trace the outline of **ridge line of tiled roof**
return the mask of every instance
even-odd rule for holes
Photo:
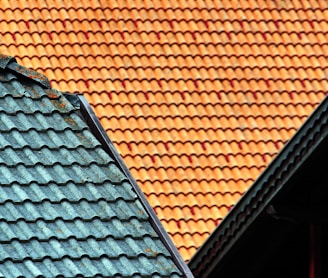
[[[106,8],[98,6],[99,7],[90,7],[87,9],[94,11],[99,10],[104,11],[108,11],[106,10],[112,11],[117,10],[122,11],[126,10],[131,11],[168,11],[166,10],[173,11],[217,11],[222,11],[226,12],[231,11],[252,11],[250,12],[259,11],[261,12],[266,11],[273,11],[271,10],[278,11],[309,11],[313,12],[318,10],[321,11],[323,10],[322,7],[307,7],[309,8],[301,7],[296,9],[294,5],[289,8],[287,7],[261,7],[259,6],[254,8],[248,7],[207,7],[209,6],[201,7],[192,7],[188,6],[184,7],[138,7],[134,6],[130,8],[125,6],[119,7],[106,7]],[[6,8],[0,8],[1,11],[7,11],[7,10],[15,12],[16,11],[24,11],[24,8],[16,7],[10,7]],[[49,11],[49,7],[42,7],[36,6],[38,7],[30,7],[31,10],[45,11]],[[81,10],[85,11],[86,8],[82,6],[78,7],[69,7],[70,10],[76,11]],[[67,7],[50,7],[50,10],[54,10],[58,11],[63,10],[67,11]]]
[[[176,170],[183,169],[183,170],[190,169],[203,169],[201,170],[209,169],[213,170],[216,169],[220,170],[229,169],[261,169],[265,168],[265,165],[251,165],[253,166],[244,165],[240,166],[236,165],[223,165],[225,166],[218,165],[212,166],[208,165],[202,166],[197,165],[193,166],[194,165],[178,166],[168,166],[164,167],[160,165],[161,166],[146,166],[139,168],[135,166],[130,167],[130,169],[153,169],[157,170],[162,169],[168,170],[166,169],[178,169]]]
[[[26,24],[26,28],[30,29],[29,23],[45,23],[50,22],[52,23],[59,22],[63,24],[63,28],[66,28],[68,23],[75,22],[81,23],[86,22],[90,23],[94,22],[98,23],[98,28],[103,28],[102,24],[112,22],[130,22],[134,23],[143,22],[141,23],[150,22],[157,22],[164,23],[162,22],[172,23],[170,27],[174,29],[173,23],[189,22],[204,23],[204,26],[209,29],[208,23],[239,23],[242,30],[245,23],[274,23],[276,28],[279,29],[279,23],[309,23],[311,28],[315,29],[314,23],[327,22],[323,19],[318,20],[317,18],[307,19],[298,18],[296,19],[289,19],[291,18],[283,19],[282,18],[276,19],[255,19],[249,18],[245,19],[229,18],[220,18],[216,19],[210,18],[206,19],[188,18],[172,18],[168,19],[164,18],[163,19],[159,18],[118,18],[120,19],[112,18],[106,18],[106,17],[98,19],[92,18],[93,19],[86,18],[82,19],[78,18],[72,18],[68,17],[64,19],[56,19],[52,18],[44,19],[39,19],[29,18],[25,20],[23,19],[10,19],[5,22],[11,23],[14,22],[14,23],[23,22]],[[6,11],[4,10],[0,7],[0,11]],[[321,11],[320,7],[316,9]],[[57,11],[59,9],[53,9]],[[135,25],[135,28],[139,27]],[[107,9],[103,9],[103,11]],[[296,9],[292,9],[293,11]]]
[[[113,66],[109,65],[104,66],[94,65],[92,67],[81,65],[82,66],[69,65],[69,67],[57,67],[53,66],[43,67],[36,67],[35,70],[39,70],[52,69],[56,70],[69,68],[73,70],[76,69],[89,69],[90,71],[93,69],[113,69],[117,70],[124,69],[196,69],[200,68],[226,69],[236,69],[235,66],[229,65],[200,65],[194,64],[193,66],[179,65],[155,65],[148,66],[146,65],[117,65]],[[134,53],[132,54],[118,54],[114,53],[110,55],[108,54],[103,55],[90,53],[87,58],[84,54],[73,54],[69,56],[71,57],[61,56],[68,61],[70,57],[87,59],[88,58],[103,58],[101,59],[118,57],[159,58],[165,57],[202,58],[219,58],[217,54],[203,54],[199,53],[189,54],[181,54],[183,53],[176,54],[172,53],[162,54],[154,54],[148,55],[147,53],[143,54]],[[220,57],[246,58],[250,57],[255,58],[278,58],[282,59],[298,57],[314,58],[323,57],[327,57],[327,55],[323,53],[313,53],[301,54],[289,53],[283,56],[276,54],[262,54],[264,53],[254,54],[253,52],[246,54],[231,54],[223,53]],[[287,66],[283,63],[278,67],[275,65],[272,66],[268,65],[262,66],[254,64],[255,65],[244,65],[237,68],[240,69],[287,69],[324,69],[328,66],[315,65]],[[17,55],[18,58],[40,59],[45,58],[51,60],[47,54],[39,55]],[[137,45],[133,42],[109,42],[108,44],[117,46],[124,45]],[[161,43],[154,43],[146,42],[141,44],[154,46]],[[57,44],[56,45],[64,46],[68,45],[72,46],[76,43]],[[97,43],[95,42],[90,44],[99,46],[105,43]],[[210,44],[214,46],[218,45],[222,46],[221,42],[220,44]],[[180,45],[180,43],[171,43],[173,45]],[[261,44],[257,43],[256,45],[268,45],[265,43]],[[252,45],[248,43],[244,44],[248,46]],[[197,43],[191,43],[191,45],[195,45]],[[232,45],[234,43],[226,43]],[[305,45],[310,44],[310,43],[305,43]],[[168,45],[169,43],[164,43]]]
[[[204,178],[200,179],[195,178],[189,179],[188,178],[182,179],[175,178],[171,179],[145,179],[147,180],[137,179],[137,181],[141,182],[145,181],[146,182],[170,182],[168,183],[177,182],[199,182],[203,181],[206,182],[210,181],[214,182],[218,182],[218,180],[214,178],[210,178],[208,179]],[[219,180],[229,182],[229,181],[234,182],[238,181],[245,182],[253,181],[255,180],[251,178],[245,179],[241,178],[239,179],[235,179],[231,178],[229,179],[223,178]]]
[[[11,204],[24,205],[28,203],[39,204],[49,203],[52,204],[59,204],[62,202],[69,202],[72,204],[77,204],[85,202],[92,204],[94,203],[98,203],[99,201],[103,201],[107,203],[114,203],[117,199],[118,201],[122,200],[126,202],[127,203],[134,203],[137,199],[137,197],[133,198],[116,197],[118,198],[114,199],[116,200],[103,197],[99,197],[97,198],[93,197],[93,199],[89,199],[85,197],[80,197],[79,199],[73,200],[69,199],[68,197],[64,197],[60,199],[56,200],[53,200],[48,197],[44,197],[42,200],[41,198],[37,201],[29,199],[23,199],[19,201],[11,200],[9,199],[0,201],[0,205],[5,205],[9,203]]]
[[[275,139],[277,140],[271,139],[265,140],[261,139],[257,141],[253,140],[246,140],[244,139],[239,141],[233,140],[232,141],[228,140],[224,140],[219,143],[215,141],[203,140],[196,141],[192,140],[169,140],[152,142],[150,143],[145,143],[141,141],[139,142],[131,142],[133,143],[122,141],[113,141],[115,144],[122,145],[122,144],[127,145],[130,152],[133,152],[131,143],[135,146],[144,145],[154,145],[156,146],[160,144],[165,144],[170,143],[173,148],[177,145],[184,145],[191,144],[193,145],[198,144],[202,144],[206,143],[211,145],[209,146],[213,148],[212,144],[216,146],[221,146],[228,143],[234,143],[238,145],[242,143],[245,145],[256,144],[254,145],[272,143],[274,146],[277,152],[280,148],[280,143],[284,144],[284,143],[288,142],[288,139],[282,140],[284,139]],[[124,157],[141,157],[138,155],[126,153],[121,155]],[[235,152],[231,151],[227,151],[223,153],[223,156],[230,155],[234,155]],[[254,152],[247,152],[246,155],[252,155],[257,154]],[[263,155],[268,155],[272,154],[272,152],[263,152]],[[243,146],[238,146],[239,150],[243,150]],[[156,156],[156,153],[144,157]],[[240,152],[235,155],[244,154],[244,152]],[[274,128],[268,131],[276,131]],[[190,157],[190,152],[186,154]],[[166,148],[164,149],[168,150],[171,148]],[[171,157],[176,157],[175,155]]]
[[[124,179],[119,181],[114,181],[109,178],[103,181],[105,182],[109,182],[114,185],[119,184],[128,180]],[[31,180],[28,180],[26,183],[22,182],[21,185],[26,186],[30,185],[37,182],[37,180],[35,179]],[[72,179],[72,178],[67,181],[58,181],[57,184],[60,185],[64,185],[68,183],[66,182],[71,182],[78,183]],[[2,186],[8,186],[15,184],[15,181],[9,181],[11,182],[3,183]],[[92,183],[93,185],[102,184],[96,181],[93,181]],[[10,168],[15,169],[15,167],[11,166],[13,167],[7,167]],[[43,168],[47,168],[51,169],[51,167],[47,166],[49,167],[45,167]],[[50,181],[46,181],[44,183],[46,184]],[[68,167],[66,167],[66,169],[71,169]],[[3,166],[4,166],[4,164],[0,165]],[[105,168],[105,167],[106,166],[102,167]],[[32,168],[31,166],[30,168]],[[87,168],[86,166],[85,168]]]
[[[226,153],[226,152],[218,154],[210,153],[197,153],[199,154],[185,152],[180,154],[174,153],[170,154],[166,153],[162,153],[144,154],[140,154],[138,153],[134,154],[128,153],[121,156],[124,157],[129,157],[133,158],[137,157],[146,158],[152,157],[161,158],[190,158],[188,157],[195,158],[200,158],[204,157],[208,158],[213,157],[226,157],[227,155],[231,155],[228,157],[235,157],[239,155],[246,156],[259,156],[260,154],[258,153],[245,152],[241,152],[237,153],[238,152],[231,153],[233,152]],[[270,152],[263,152],[265,153],[261,153],[261,157],[263,155],[269,155],[267,156],[275,155]],[[225,159],[228,160],[230,159]]]
[[[7,243],[11,243],[9,242],[15,241],[23,243],[27,241],[28,240],[37,240],[40,242],[47,242],[47,240],[51,240],[53,239],[58,241],[59,242],[66,242],[70,240],[71,239],[73,239],[77,241],[86,241],[92,239],[92,240],[96,240],[100,238],[107,239],[113,239],[118,240],[126,238],[131,238],[131,235],[126,235],[119,237],[119,236],[108,234],[110,235],[105,235],[101,237],[100,236],[90,235],[86,236],[88,237],[81,237],[74,235],[70,235],[64,238],[59,238],[53,235],[46,239],[47,238],[40,238],[36,236],[33,236],[27,239],[20,239],[16,237],[14,237],[8,240],[2,240],[2,242]],[[134,238],[138,239],[151,238],[156,238],[154,235],[150,234],[146,235],[139,236]],[[162,253],[158,253],[160,254],[166,257],[167,257],[167,254]]]
[[[53,147],[50,146],[45,144],[38,147],[29,146],[27,143],[26,145],[22,145],[19,147],[15,147],[11,145],[8,145],[0,147],[0,151],[2,151],[6,148],[9,148],[13,150],[22,150],[27,147],[32,150],[39,150],[45,148],[43,149],[52,150],[61,150],[59,149],[73,150],[81,148],[90,149],[95,149],[94,147],[90,146],[83,147],[82,145],[78,145],[74,147],[65,145]],[[100,145],[99,148],[101,148]]]
[[[32,150],[39,150],[43,148],[47,148],[49,150],[57,150],[63,148],[69,150],[74,150],[74,149],[82,147],[83,146],[82,144],[72,147],[74,146],[68,146],[64,144],[57,147],[49,147],[48,145],[44,144],[37,147],[30,146],[26,141],[26,144],[21,146],[22,147],[14,147],[14,149],[8,142],[8,145],[4,145],[3,147],[0,147],[0,151],[2,151],[6,148],[12,148],[12,151],[13,150],[21,150],[27,147],[28,147]],[[84,149],[90,149],[88,150],[94,149],[92,146],[88,147],[88,146]],[[3,131],[2,131],[3,133],[5,132]]]
[[[151,131],[194,131],[197,129],[195,128],[169,128],[163,127],[165,128],[149,128],[146,130]],[[289,128],[288,127],[284,128],[269,127],[267,128],[254,128],[250,130],[252,131],[257,130],[261,131],[266,130],[295,130],[292,128],[293,127]],[[114,132],[119,130],[120,131],[131,132],[140,130],[140,128],[131,128],[117,129],[109,128],[106,130],[110,130]],[[241,119],[246,118],[256,119],[257,118],[264,119],[269,118],[269,115],[266,117],[260,116],[254,117],[240,117]],[[205,131],[211,130],[215,131],[220,129],[214,127],[214,128],[210,127],[209,128],[205,128],[199,129]],[[223,142],[241,142],[246,140],[244,139],[240,139],[242,140],[237,141],[237,139],[233,139],[233,141],[228,140],[220,141]],[[287,117],[289,116],[281,117],[277,116],[278,119],[286,118],[291,119],[295,118],[293,117]],[[239,129],[229,129],[227,128],[222,131],[233,130],[242,130],[241,128]],[[188,138],[187,142],[194,142],[194,140]],[[162,140],[157,142],[170,142],[162,139],[159,140]],[[186,142],[181,140],[178,141],[174,140],[174,142]],[[201,142],[211,142],[208,140],[204,141],[198,141]],[[260,139],[261,143],[262,142],[267,140]],[[266,141],[273,141],[275,140],[270,139]],[[306,117],[305,114],[301,119]],[[253,139],[252,140],[253,142],[257,142]],[[221,117],[224,118],[230,118],[228,117]],[[233,118],[233,115],[231,115],[231,118]],[[297,118],[297,116],[294,117]],[[161,119],[163,118],[158,118]]]
[[[245,42],[243,43],[230,41],[228,42],[215,43],[195,42],[183,42],[185,43],[175,42],[170,43],[168,42],[142,42],[144,43],[130,41],[132,42],[128,42],[116,43],[112,42],[112,44],[117,45],[121,44],[124,45],[130,44],[133,45],[137,45],[139,44],[145,46],[149,45],[153,46],[160,45],[175,46],[179,46],[183,45],[190,46],[208,45],[224,47],[227,46],[241,46],[266,46],[264,47],[273,46],[277,46],[277,42],[268,42],[270,41],[262,42]],[[74,46],[74,45],[79,46],[85,44],[89,46],[108,46],[109,43],[105,42],[91,42],[86,39],[85,43],[81,42],[79,43],[75,42],[57,43],[52,42],[14,43],[8,43],[8,46],[25,46],[23,47],[32,46],[63,46],[67,46],[65,45]],[[117,57],[121,58],[126,57],[147,57],[147,55],[131,54],[126,54],[114,53],[110,56],[113,58]],[[183,55],[181,54],[168,53],[166,54],[160,54],[152,57],[193,57],[192,54]],[[324,42],[320,43],[316,42],[316,43],[306,41],[298,44],[305,46],[316,46],[325,47],[328,45]],[[313,54],[309,56],[304,54],[299,55],[295,54],[290,54],[283,57],[322,57],[326,57],[326,55],[322,54],[317,55]],[[227,54],[223,54],[222,57],[246,57],[249,55],[233,54],[229,55]],[[295,47],[295,42],[284,42],[285,47],[290,46]],[[281,55],[274,55],[270,57],[281,57]],[[45,35],[49,33],[44,32]],[[196,56],[201,54],[196,54]]]
[[[90,68],[86,66],[84,67],[73,66],[55,67],[49,67],[39,68],[35,69],[44,71],[49,70],[63,70],[68,69],[71,71],[77,70],[77,69],[89,71],[98,70],[98,71],[105,70],[114,70],[118,72],[122,70],[123,71],[136,70],[147,70],[164,69],[168,69],[172,70],[177,69],[186,70],[196,70],[209,69],[218,70],[222,69],[225,70],[232,69],[236,68],[232,66],[216,66],[212,65],[202,66],[204,65],[196,66],[161,66],[157,65],[151,66],[132,66],[122,66],[118,67],[112,66],[94,66]],[[252,70],[274,70],[278,71],[283,70],[301,70],[305,71],[310,70],[323,70],[328,69],[328,66],[324,67],[320,66],[302,66],[304,65],[296,66],[282,66],[278,68],[275,66],[256,66],[246,65],[242,68]],[[273,55],[269,56],[263,55],[250,55],[248,56],[241,56],[246,58],[250,56],[257,57],[270,57],[270,58],[274,57]],[[86,80],[103,80],[99,78],[95,79],[90,78]],[[56,82],[63,81],[63,79],[55,79]],[[84,80],[82,79],[77,79],[73,78],[67,80]],[[173,93],[173,90],[169,90],[168,92]],[[168,79],[160,78],[163,80],[170,80]],[[324,56],[323,54],[318,56]],[[177,92],[181,92],[178,89]],[[214,89],[212,92],[216,92]],[[136,94],[139,91],[135,91]],[[294,56],[297,57],[302,57],[300,56]],[[293,57],[292,55],[288,57]],[[143,90],[139,92],[144,92]],[[196,55],[192,56],[195,57]],[[223,79],[226,80],[226,78]]]
[[[88,218],[82,218],[81,216],[77,216],[73,218],[69,219],[63,218],[62,216],[60,217],[55,217],[52,219],[47,219],[40,217],[37,218],[33,220],[26,219],[22,217],[20,217],[14,220],[8,220],[5,218],[0,218],[0,221],[8,223],[17,223],[21,221],[23,222],[30,223],[34,223],[38,221],[42,221],[46,223],[53,223],[59,220],[59,221],[63,221],[65,223],[71,223],[73,222],[82,220],[86,222],[91,222],[95,220],[103,220],[107,221],[115,219],[115,220],[119,220],[123,223],[128,223],[132,220],[136,220],[140,219],[136,216],[131,216],[125,219],[121,219],[116,215],[109,217],[103,217],[96,215],[95,216]]]
[[[266,91],[259,90],[231,90],[227,89],[223,92],[221,89],[217,91],[213,90],[209,91],[203,90],[150,90],[146,91],[148,94],[148,99],[145,95],[145,91],[137,90],[118,90],[114,93],[108,92],[105,90],[99,91],[99,95],[104,94],[112,101],[115,96],[122,95],[144,95],[145,102],[141,102],[141,104],[147,103],[152,104],[156,104],[155,101],[150,102],[149,93],[151,96],[160,95],[180,95],[181,99],[181,104],[185,103],[186,95],[191,97],[196,94],[199,98],[203,93],[206,97],[210,94],[215,94],[218,100],[218,101],[222,101],[224,96],[232,94],[236,95],[240,94],[243,95],[251,94],[254,102],[258,101],[259,98],[257,94],[268,94],[287,95],[291,100],[295,98],[293,94],[297,93],[298,95],[305,94],[305,95],[312,94],[322,94],[326,95],[328,93],[323,90],[317,90],[311,89],[297,90],[292,88],[289,90],[275,90],[271,89]],[[94,106],[107,106],[110,104],[103,104],[96,100]],[[90,90],[90,95],[97,94],[95,90]],[[164,100],[163,102],[156,102],[160,105],[165,104]],[[126,102],[122,101],[122,105],[125,105],[129,102],[125,101]],[[271,101],[271,102],[267,104],[276,104],[277,102]],[[113,105],[118,105],[121,103],[117,101]],[[317,105],[321,102],[314,102],[314,105]],[[279,104],[283,104],[286,102],[278,102]],[[248,102],[245,99],[245,102],[241,102],[241,104]],[[233,104],[238,104],[238,102],[233,102]],[[224,100],[226,104],[229,101]],[[268,102],[263,102],[262,104],[266,104]]]
[[[199,235],[208,235],[211,233],[209,232],[201,232],[197,231],[191,232],[182,232],[182,234],[179,230],[178,232],[172,233],[172,235],[183,235],[181,236],[188,235],[194,235],[192,234]]]
[[[54,258],[49,255],[45,255],[44,257],[40,258],[33,259],[32,257],[28,257],[23,259],[17,259],[9,257],[1,260],[0,261],[10,261],[20,263],[18,262],[23,262],[27,260],[38,262],[39,261],[43,261],[47,259],[49,259],[53,261],[59,261],[66,258],[71,259],[84,258],[88,258],[91,260],[97,260],[100,258],[114,259],[115,258],[119,259],[124,257],[129,259],[133,258],[148,257],[158,257],[156,256],[150,256],[144,255],[147,253],[141,253],[135,256],[128,255],[124,254],[121,254],[117,256],[111,256],[105,253],[100,255],[94,256],[89,256],[91,255],[84,254],[81,256],[76,256],[64,255],[60,257],[56,258]],[[161,257],[168,257],[163,254],[159,253],[158,256]]]
[[[217,35],[224,34],[237,35],[241,33],[246,35],[249,34],[255,35],[258,34],[265,35],[282,34],[289,34],[287,35],[296,34],[297,36],[301,35],[316,34],[325,34],[327,33],[324,31],[309,30],[311,31],[303,30],[299,31],[279,30],[263,30],[265,31],[257,30],[238,30],[234,31],[228,30],[202,30],[194,31],[188,30],[184,31],[180,30],[139,30],[135,30],[124,30],[120,31],[118,30],[114,31],[94,30],[80,30],[77,32],[73,30],[55,30],[50,32],[45,30],[40,32],[39,30],[33,31],[18,31],[14,32],[10,31],[6,31],[3,33],[4,35],[9,34],[21,35],[28,34],[32,35],[35,34],[39,34],[40,36],[43,34],[62,34],[60,33],[71,34],[71,33],[78,34],[80,33],[85,34],[95,34],[99,33],[104,34],[108,33],[109,34],[122,34],[122,33],[130,35],[135,33],[142,34],[155,34],[166,35],[174,33],[177,34],[191,34],[196,41],[195,35],[201,35],[206,34],[210,35],[213,34]],[[111,42],[108,44],[120,44],[122,43],[116,42]],[[216,44],[220,45],[224,45],[224,43],[218,43]],[[171,44],[169,42],[165,42],[165,44]],[[158,41],[161,41],[161,38],[158,38]],[[186,41],[182,44],[188,44]],[[264,38],[265,41],[268,38]],[[238,45],[242,45],[239,42]],[[176,43],[171,43],[172,44]]]
[[[251,103],[247,102],[248,101],[243,102],[231,101],[230,104],[228,100],[218,100],[217,105],[225,106],[226,105],[241,107],[245,106],[252,107],[252,106],[267,107],[275,105],[276,106],[292,107],[300,105],[303,106],[304,104],[308,106],[317,106],[320,102],[315,102],[308,104],[307,102],[297,101],[290,103],[284,101],[268,102],[262,100]],[[128,105],[141,107],[148,106],[169,107],[174,105],[169,104],[164,101],[162,102],[150,101],[146,99],[143,101],[137,100],[134,102],[114,102],[114,101],[110,104],[104,104],[100,102],[96,103],[93,107],[106,107],[110,105],[113,106],[119,106],[123,107]],[[218,115],[207,115],[209,116],[201,115],[194,115],[190,116],[185,115],[181,116],[177,115],[163,115],[165,116],[157,115],[152,116],[154,119],[161,118],[191,118],[189,119],[206,117],[213,118],[218,118],[223,117]],[[180,101],[176,100],[176,106],[193,106],[191,107],[201,106],[202,104],[201,100],[197,101],[192,100],[188,100],[181,99]],[[127,119],[132,118],[135,116],[118,115],[120,116],[104,115],[98,118],[103,119],[109,119],[113,118],[118,119],[124,118]],[[204,106],[215,105],[210,99],[207,101],[203,101]],[[135,118],[142,118],[146,119],[152,117],[149,115],[139,115]]]
[[[237,190],[235,191],[230,191],[216,192],[213,194],[210,193],[212,192],[196,192],[194,195],[203,195],[203,196],[211,194],[211,196],[222,195],[220,196],[229,195],[239,195],[245,193]],[[157,193],[153,192],[148,194],[149,195],[158,195],[156,196],[165,195],[169,195],[180,196],[180,195],[184,196],[193,195],[193,191],[183,192],[175,192],[171,191],[173,192],[166,192],[168,193],[163,192]],[[196,203],[191,205],[189,204],[183,204],[178,206],[177,204],[173,205],[166,205],[166,207],[179,207],[183,208],[200,207],[207,207],[210,205],[206,204],[198,204]],[[225,204],[221,205],[218,206],[224,206],[231,207],[228,205]],[[153,207],[158,207],[163,204],[159,204],[161,205],[156,205]]]
[[[81,107],[81,111],[85,118],[88,124],[92,131],[96,134],[98,139],[101,143],[105,151],[112,157],[117,161],[119,167],[125,175],[129,181],[138,197],[150,220],[151,225],[158,234],[162,242],[165,246],[171,255],[173,260],[178,268],[183,274],[187,278],[192,278],[193,276],[190,270],[186,265],[180,254],[168,235],[156,215],[153,209],[148,202],[144,194],[139,187],[136,182],[131,173],[127,167],[108,136],[88,103],[82,95],[78,95]]]
[[[149,82],[156,81],[160,80],[161,82],[180,81],[186,82],[191,81],[199,81],[203,82],[210,81],[228,81],[226,82],[235,81],[268,81],[277,82],[275,81],[287,82],[287,81],[292,83],[298,81],[327,81],[326,77],[318,78],[293,78],[295,79],[288,78],[284,79],[271,77],[270,78],[258,77],[244,77],[238,78],[240,77],[224,78],[211,78],[207,77],[203,78],[198,77],[196,78],[191,77],[189,78],[180,77],[174,78],[173,77],[165,78],[148,77],[140,78],[135,77],[131,78],[127,77],[123,78],[119,77],[111,78],[111,82],[120,81],[127,81],[131,82],[138,81],[144,81]],[[74,81],[78,82],[87,80],[96,82],[100,80],[103,81],[104,79],[100,77],[97,79],[86,79],[82,77],[80,78],[73,78],[67,81]],[[64,80],[58,80],[59,82]],[[270,87],[269,83],[267,87]]]
[[[235,139],[225,139],[218,142],[210,139],[204,140],[199,140],[201,139],[195,140],[190,139],[182,140],[175,140],[171,139],[167,140],[160,138],[151,142],[137,141],[130,141],[126,140],[122,141],[114,140],[112,141],[119,144],[132,144],[136,145],[143,144],[149,145],[152,144],[156,144],[163,143],[161,144],[170,143],[174,145],[184,143],[200,144],[205,143],[211,144],[212,143],[220,144],[228,142],[233,144],[233,142],[237,143],[241,142],[242,143],[265,142],[263,143],[270,142],[286,142],[282,138],[277,141],[271,138],[266,140],[262,138],[257,139],[239,139],[241,140]],[[249,131],[296,131],[296,128],[292,127],[268,127],[258,128],[254,127]],[[197,129],[191,128],[163,128],[159,129],[158,127],[154,129],[145,129],[148,131],[193,131]],[[136,130],[138,131],[141,129],[113,129],[109,128],[109,130],[114,132],[118,130],[120,131],[124,131],[132,132]],[[219,130],[222,130],[223,132],[230,131],[239,131],[243,129],[239,128],[223,128]],[[216,131],[219,129],[210,127],[206,128],[199,129],[202,131]]]
[[[195,115],[191,116],[187,115],[179,116],[181,115],[158,115],[153,117],[149,115],[139,115],[135,116],[131,115],[120,115],[116,117],[109,115],[102,116],[100,119],[113,119],[111,118],[120,119],[146,119],[150,118],[159,119],[185,119],[183,118],[191,119],[212,118],[216,119],[223,118],[238,118],[236,119],[245,118],[261,118],[265,119],[268,117],[275,119],[276,118],[288,118],[292,119],[299,116],[297,115],[288,115],[290,114],[282,115],[253,115],[236,115],[231,112],[227,115],[222,114],[218,115],[213,111],[211,116],[207,114],[199,115]],[[132,103],[131,106],[135,106],[139,107],[146,106],[168,107],[172,106],[178,108],[180,105],[175,103],[169,104],[164,103],[160,104],[152,103],[154,104],[146,103]],[[269,106],[276,103],[271,103],[257,104],[253,103],[251,104],[247,103],[243,103],[239,104],[238,103],[231,105],[232,107],[234,105],[239,107],[246,106],[257,106],[261,105],[265,106]],[[190,107],[194,107],[201,106],[201,103],[181,103],[181,107],[182,106]],[[219,107],[229,106],[229,103],[219,103],[214,104],[208,103],[202,106],[210,106],[221,106]],[[290,106],[299,105],[301,106],[305,104],[301,103],[290,104],[278,103],[286,107]],[[186,127],[182,128],[171,128],[176,130],[187,130],[197,129],[194,127],[189,128]],[[117,103],[112,106],[119,106],[123,107],[129,105],[128,103],[122,104]],[[159,128],[155,127],[153,128],[149,128],[149,130],[159,130]],[[306,104],[313,107],[317,104]],[[170,128],[164,128],[162,129],[169,130]],[[301,118],[305,116],[300,115]],[[97,105],[103,106],[99,104]],[[278,127],[277,129],[282,127]]]
[[[49,131],[54,131],[64,133],[66,131],[71,130],[75,130],[68,127],[59,130],[55,127],[50,127],[46,130]],[[41,131],[41,128],[31,127],[30,127],[26,129],[25,128],[24,132],[35,131]],[[5,130],[1,130],[1,132],[6,133],[12,132],[14,130],[18,131],[19,129],[16,127],[12,127],[12,128]],[[84,130],[88,130],[86,127]],[[12,114],[7,114],[10,115]],[[13,113],[12,115],[14,115]],[[49,115],[51,115],[50,113]],[[82,130],[83,132],[83,129]]]
[[[223,218],[218,216],[217,218],[208,218],[199,216],[191,220],[185,220],[184,217],[169,218],[169,219],[162,217],[161,216],[161,221],[169,225],[170,223],[174,223],[174,224],[176,227],[177,232],[173,232],[172,235],[174,234],[175,235],[181,232],[178,231],[181,230],[181,223],[183,223],[183,222],[187,225],[192,225],[192,223],[202,223],[211,222],[213,223],[215,227],[223,220]],[[228,208],[225,208],[223,207],[219,209],[221,209],[228,211]],[[195,234],[192,232],[190,232],[190,234]],[[220,210],[218,209],[215,211],[219,211]],[[172,208],[171,211],[172,213]]]
[[[171,182],[169,183],[176,182],[215,182],[213,181],[218,182],[216,179],[212,178],[207,179],[203,178],[204,179],[190,178],[181,179],[177,178],[171,179],[166,178],[166,179],[161,178],[157,179],[149,179],[151,178],[143,179],[140,178],[135,180],[139,183],[150,182],[148,183],[161,182]],[[250,178],[250,179],[245,180],[243,179],[231,179],[227,181],[229,181],[234,182],[232,181],[239,182],[252,182],[255,180]],[[219,181],[226,181],[226,179],[222,179]]]

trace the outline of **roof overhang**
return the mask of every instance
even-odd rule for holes
[[[328,182],[327,167],[325,162],[328,154],[328,102],[326,98],[293,137],[246,193],[190,261],[189,266],[197,277],[226,277],[237,277],[241,274],[245,277],[257,277],[256,273],[261,273],[261,267],[271,264],[297,264],[303,260],[305,256],[300,252],[307,252],[308,244],[302,241],[308,241],[309,224],[318,223],[323,225],[327,222],[326,215],[328,208],[326,201],[328,196],[324,189]],[[295,266],[302,272],[301,264]],[[300,247],[303,243],[306,248]]]

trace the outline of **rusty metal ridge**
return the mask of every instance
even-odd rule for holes
[[[118,163],[118,167],[121,169],[128,179],[145,209],[150,217],[150,222],[153,227],[158,234],[163,243],[168,250],[171,255],[173,260],[179,269],[186,278],[192,278],[194,277],[191,271],[181,256],[175,245],[174,245],[166,231],[152,208],[135,180],[107,134],[91,107],[83,95],[77,95],[79,99],[80,103],[80,109],[81,113],[92,132],[100,142],[105,151]]]

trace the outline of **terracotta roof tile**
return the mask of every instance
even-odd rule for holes
[[[7,1],[2,1],[0,29],[1,40],[0,51],[17,57],[22,64],[45,73],[53,86],[61,90],[85,94],[112,140],[117,147],[183,256],[187,261],[233,205],[325,96],[327,85],[327,34],[328,4],[324,1],[232,1],[228,0],[168,1],[72,1],[68,7],[59,1],[42,1],[24,0],[15,8]]]

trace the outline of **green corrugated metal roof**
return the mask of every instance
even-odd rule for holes
[[[60,275],[67,277],[79,275],[85,277],[105,276],[142,277],[183,277],[160,237],[150,223],[150,218],[130,182],[118,165],[117,161],[105,152],[80,115],[78,110],[62,93],[49,88],[48,80],[44,76],[29,70],[17,64],[13,58],[1,55],[0,60],[0,276],[9,277],[34,277],[38,276],[53,277]]]

